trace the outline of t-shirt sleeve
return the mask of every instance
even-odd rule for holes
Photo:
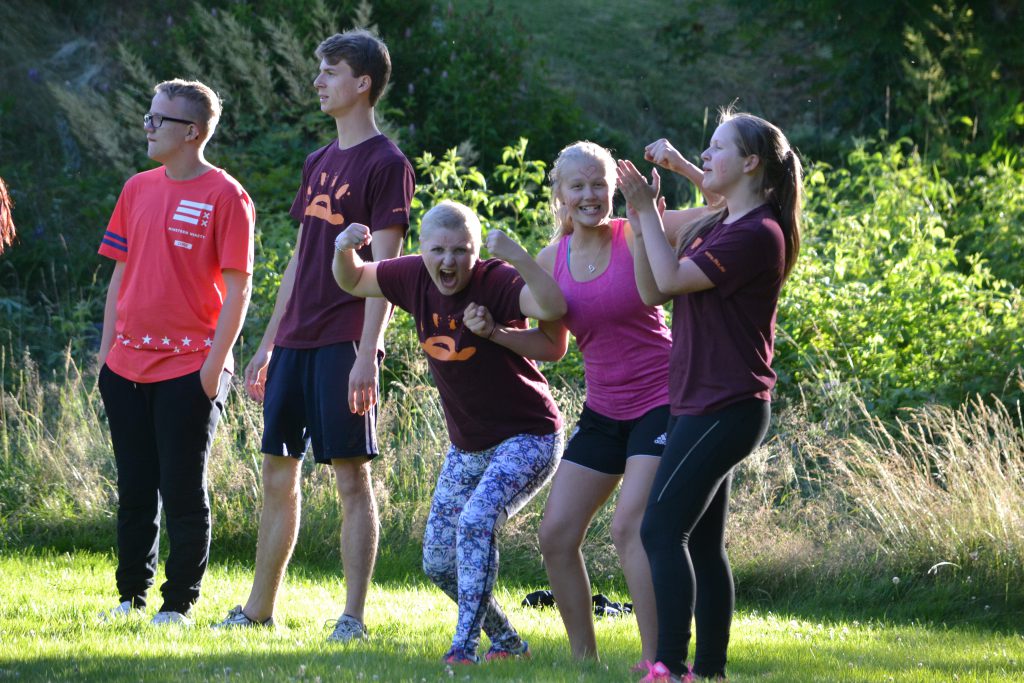
[[[520,306],[520,294],[526,283],[516,269],[504,262],[496,260],[486,264],[488,268],[483,279],[483,290],[486,294],[486,305],[495,320],[503,324],[509,324],[519,322],[525,319]]]
[[[253,274],[255,208],[251,199],[245,191],[240,188],[222,194],[217,207],[216,242],[219,266],[223,269],[239,270],[248,274]]]
[[[118,199],[101,242],[98,253],[106,257],[119,261],[126,261],[128,253],[128,228],[127,224],[130,189],[126,183]]]
[[[735,226],[699,247],[690,257],[715,285],[722,296],[729,296],[750,282],[767,269],[776,269],[781,261],[784,247],[780,228],[774,220],[764,219]]]
[[[371,232],[399,225],[406,229],[409,223],[410,206],[415,187],[415,178],[411,167],[405,159],[398,159],[382,166],[375,174],[370,186],[371,198]]]
[[[413,302],[415,298],[419,273],[422,266],[422,258],[418,255],[409,255],[376,262],[376,275],[379,288],[387,300],[414,315]]]

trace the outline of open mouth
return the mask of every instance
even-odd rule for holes
[[[456,285],[457,279],[457,272],[453,270],[440,269],[438,274],[440,283],[444,288],[451,289]]]
[[[577,210],[581,213],[588,216],[593,215],[597,215],[601,212],[602,208],[600,205],[592,205],[582,206],[582,205],[577,207]]]

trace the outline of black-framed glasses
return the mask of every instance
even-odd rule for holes
[[[192,125],[196,125],[194,121],[191,121],[182,119],[159,114],[148,113],[143,116],[144,126],[159,129],[164,121],[169,121]]]

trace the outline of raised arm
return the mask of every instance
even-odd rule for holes
[[[467,307],[464,316],[464,323],[468,329],[478,336],[488,339],[507,348],[517,354],[534,360],[552,362],[560,360],[568,349],[568,330],[558,321],[539,321],[538,328],[520,329],[497,324],[486,307],[471,302]]]
[[[630,246],[633,259],[635,282],[642,301],[649,306],[656,306],[666,303],[671,297],[664,294],[659,290],[653,275],[647,255],[640,224],[640,217],[632,205],[627,204],[627,242]],[[657,203],[658,211],[664,216],[665,199],[659,196]]]
[[[525,316],[548,321],[558,320],[565,315],[567,307],[564,297],[559,287],[550,274],[543,269],[524,249],[500,230],[490,230],[487,237],[486,247],[492,256],[506,261],[518,271],[526,283],[520,294],[520,309]]]
[[[617,168],[618,185],[627,201],[636,213],[640,229],[636,231],[643,241],[652,273],[659,291],[669,296],[708,289],[715,286],[697,265],[687,258],[678,259],[675,251],[666,236],[661,215],[656,204],[660,190],[660,177],[656,169],[652,170],[652,183],[648,182],[629,160],[619,160]]]
[[[339,286],[348,293],[362,298],[383,297],[376,278],[376,263],[363,261],[355,250],[372,242],[373,238],[369,228],[365,225],[353,222],[346,230],[339,234],[335,241],[335,253],[332,265],[332,272]]]
[[[645,159],[682,176],[686,178],[700,190],[708,206],[713,207],[719,207],[725,199],[719,195],[705,191],[703,187],[703,170],[686,159],[665,137],[651,143],[645,147]]]

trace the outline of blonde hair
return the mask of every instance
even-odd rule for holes
[[[475,248],[478,253],[482,242],[482,230],[480,221],[476,214],[466,205],[450,200],[444,200],[433,207],[425,213],[421,221],[421,235],[431,229],[440,228],[456,231],[464,231],[468,233]]]
[[[551,207],[554,223],[553,239],[557,239],[573,232],[572,221],[560,197],[561,184],[564,182],[565,168],[567,164],[584,160],[592,160],[604,166],[607,176],[611,181],[611,187],[615,187],[615,161],[610,151],[602,146],[589,141],[578,141],[563,148],[555,160],[548,177],[551,183]]]
[[[186,100],[201,136],[201,142],[205,143],[212,136],[221,116],[222,110],[221,99],[213,89],[198,81],[188,81],[181,79],[174,79],[158,83],[154,88],[154,92],[163,94],[169,99],[180,97]]]

